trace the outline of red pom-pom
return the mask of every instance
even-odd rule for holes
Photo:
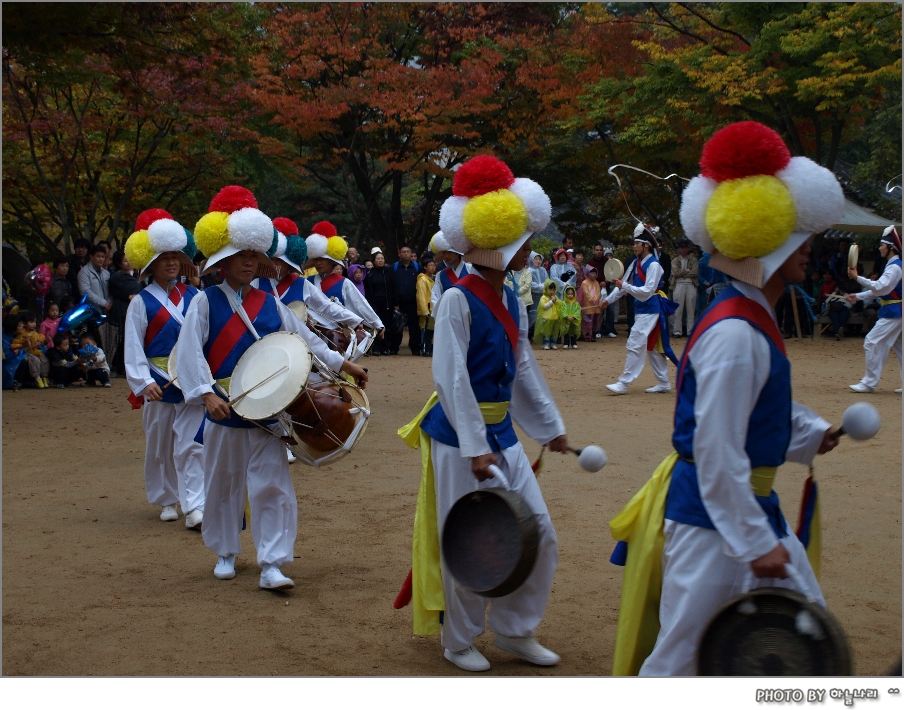
[[[299,235],[299,231],[295,222],[287,218],[281,217],[277,217],[272,220],[274,227],[286,237]]]
[[[758,175],[773,175],[787,166],[791,157],[790,152],[778,133],[764,125],[753,121],[746,121],[729,125],[715,133],[703,148],[700,164],[702,175],[718,182]]]
[[[240,209],[249,207],[254,208],[258,207],[257,201],[253,194],[245,188],[233,185],[225,187],[219,191],[215,197],[211,200],[209,212],[224,212],[230,214]]]
[[[487,155],[482,155],[473,158],[462,164],[455,174],[452,186],[453,195],[469,198],[510,187],[513,183],[515,178],[508,166],[498,158]]]
[[[317,234],[328,238],[339,235],[336,228],[333,224],[327,221],[321,221],[314,225],[312,229],[312,234]]]
[[[173,219],[170,213],[162,209],[154,208],[143,212],[136,218],[135,231],[146,230],[154,222],[161,219]]]

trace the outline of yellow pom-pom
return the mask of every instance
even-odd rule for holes
[[[210,212],[202,217],[196,224],[194,232],[194,238],[197,248],[207,257],[211,256],[229,243],[227,225],[229,214],[225,212]]]
[[[510,244],[527,231],[528,223],[528,215],[526,207],[520,198],[508,189],[502,189],[471,198],[464,208],[462,220],[463,231],[473,245],[480,248],[495,249]]]
[[[131,234],[127,240],[124,248],[124,252],[127,259],[132,266],[140,271],[144,269],[156,253],[150,243],[149,233],[145,230],[139,230]]]
[[[796,214],[792,197],[787,189],[779,179],[769,175],[758,175],[740,179],[723,181],[713,194],[706,211],[706,228],[715,247],[724,255],[736,260],[767,255],[783,244],[793,231],[796,221]]]
[[[348,245],[345,239],[339,236],[329,237],[327,244],[327,248],[326,255],[334,259],[339,260],[345,259],[348,249]]]

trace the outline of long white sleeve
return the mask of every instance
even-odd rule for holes
[[[793,401],[792,406],[792,436],[785,456],[788,461],[805,465],[810,465],[815,457],[822,442],[826,431],[831,427],[830,423],[805,406]]]
[[[147,386],[155,383],[150,371],[149,362],[144,349],[144,339],[147,328],[147,312],[143,298],[137,296],[130,301],[125,320],[124,349],[125,373],[128,385],[135,395],[141,395]]]
[[[296,333],[304,339],[311,349],[312,353],[328,367],[335,372],[339,372],[345,360],[344,355],[330,348],[321,338],[316,335],[296,316],[281,301],[277,300],[277,306],[282,322],[280,330]]]
[[[183,392],[185,402],[191,404],[203,404],[202,395],[213,392],[209,367],[204,356],[203,348],[209,338],[209,305],[206,293],[202,291],[194,297],[189,305],[176,347],[176,366],[178,383]]]
[[[664,272],[662,266],[656,261],[652,261],[646,271],[646,280],[643,286],[637,287],[627,283],[623,284],[622,290],[626,293],[641,301],[645,301],[655,294],[658,289],[658,285],[662,279]]]
[[[902,270],[899,262],[887,263],[879,280],[873,281],[861,276],[857,276],[857,283],[869,290],[856,294],[857,300],[869,300],[887,295],[902,279]]]
[[[326,316],[332,320],[354,328],[361,324],[364,320],[361,316],[326,297],[320,288],[315,286],[310,281],[304,280],[304,300],[313,310]]]
[[[519,341],[516,353],[516,375],[511,387],[511,401],[509,411],[514,421],[533,439],[544,445],[553,439],[565,433],[565,426],[548,386],[533,353],[528,336],[528,321],[526,307],[523,302],[519,301]]]
[[[365,298],[350,281],[346,279],[343,283],[343,289],[342,293],[346,309],[358,315],[367,324],[378,329],[383,329],[384,325]]]

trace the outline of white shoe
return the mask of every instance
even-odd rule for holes
[[[874,390],[874,388],[863,384],[864,383],[856,383],[858,384],[849,385],[849,388],[854,391],[860,393],[872,393]]]
[[[554,344],[550,346],[550,349],[555,350],[557,349],[557,345],[555,344]]]
[[[466,671],[475,672],[485,671],[490,669],[490,665],[486,658],[472,645],[462,651],[456,652],[452,652],[446,648],[444,651],[444,657],[459,668]]]
[[[495,646],[509,652],[533,664],[543,666],[553,666],[560,662],[560,656],[544,647],[532,637],[508,637],[497,633]]]
[[[185,521],[186,528],[193,529],[201,529],[203,518],[203,509],[198,508],[187,515]]]
[[[611,338],[615,338],[618,336],[614,333],[610,333],[605,337]]]
[[[615,394],[620,395],[628,393],[628,386],[620,382],[610,384],[606,385],[607,389]]]
[[[218,557],[218,561],[214,569],[213,574],[217,579],[226,580],[231,579],[235,577],[235,554]]]
[[[294,581],[282,574],[277,565],[264,565],[261,575],[259,585],[261,589],[272,590],[281,590],[294,588]]]
[[[602,334],[600,333],[598,333],[595,335],[595,339],[600,339],[602,336]]]
[[[571,347],[567,344],[565,344],[564,346],[563,344],[563,349],[568,349]]]
[[[550,346],[547,344],[548,345],[543,345],[543,350],[550,350]]]
[[[577,344],[573,344],[575,345],[572,345],[572,349],[578,349],[578,348]]]
[[[178,520],[179,516],[178,511],[176,505],[167,505],[162,507],[162,511],[160,515],[160,520],[168,522]]]
[[[291,449],[287,447],[286,452],[287,450],[287,459],[290,464],[294,463],[297,459]]]
[[[672,388],[669,383],[660,383],[655,386],[646,389],[645,391],[648,393],[665,393],[670,392]]]
[[[900,394],[902,394],[902,388],[897,388],[895,391],[895,393]]]
[[[671,337],[676,338],[681,338],[683,334],[679,333],[673,333],[672,332]]]

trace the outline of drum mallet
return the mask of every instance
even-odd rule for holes
[[[852,439],[860,441],[873,438],[878,432],[880,428],[880,417],[874,406],[866,402],[857,402],[846,409],[842,418],[842,425],[838,433],[839,437],[845,434],[849,435]]]
[[[606,453],[601,447],[594,445],[590,445],[580,449],[574,449],[569,447],[569,451],[579,457],[579,463],[582,468],[589,472],[598,472],[607,464],[608,460]]]

